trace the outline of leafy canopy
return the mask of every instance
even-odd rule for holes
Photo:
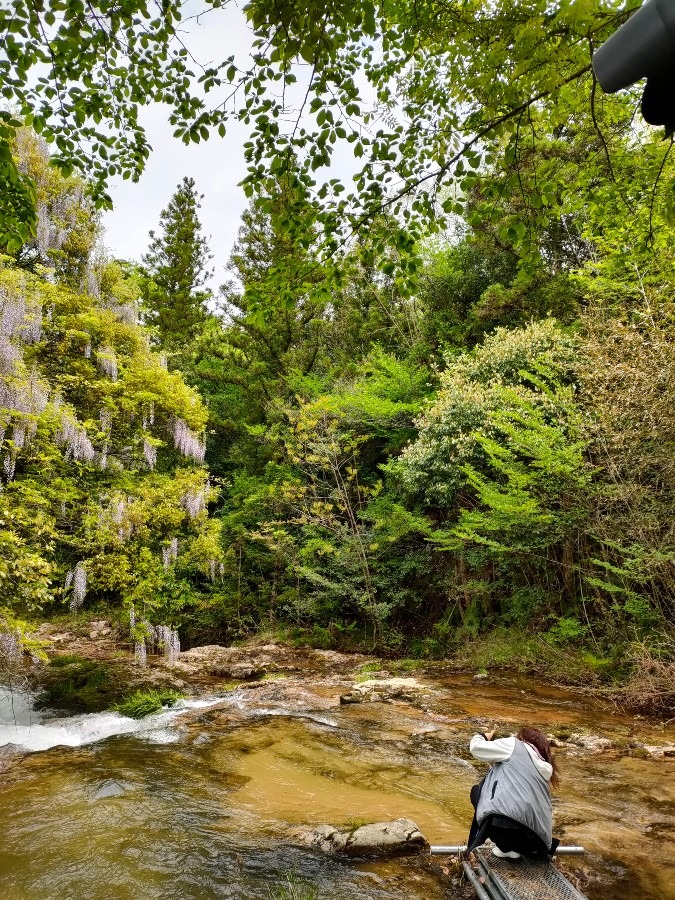
[[[251,0],[243,10],[254,33],[251,54],[243,66],[232,57],[201,67],[179,33],[184,5],[176,0],[163,2],[161,16],[148,1],[50,0],[39,6],[16,0],[0,14],[0,32],[5,38],[0,57],[0,79],[6,100],[58,149],[57,161],[67,173],[74,164],[90,172],[98,202],[110,203],[104,184],[113,175],[138,178],[150,151],[138,110],[151,101],[167,102],[176,136],[187,142],[204,140],[236,118],[252,128],[245,150],[249,170],[244,183],[248,194],[270,193],[280,174],[294,172],[314,212],[318,235],[315,256],[325,259],[339,254],[355,235],[367,232],[374,259],[392,243],[399,250],[395,260],[382,260],[406,286],[420,265],[412,249],[423,227],[465,210],[466,201],[494,165],[505,175],[474,213],[484,219],[501,190],[516,188],[529,199],[529,219],[517,215],[507,222],[503,238],[526,257],[538,251],[526,239],[529,228],[542,228],[571,207],[592,199],[601,214],[622,202],[614,155],[631,130],[634,144],[653,145],[652,132],[634,127],[634,96],[601,97],[591,70],[591,54],[639,4],[635,2],[547,0],[467,0],[439,5],[435,0],[369,0],[359,5],[343,0],[289,0],[271,5],[263,0]],[[559,179],[554,170],[528,167],[533,152],[552,138],[566,142],[589,127],[595,135],[588,166],[578,167],[573,179]],[[353,191],[328,171],[338,146],[350,147],[356,169]],[[218,27],[219,17],[237,15],[228,0],[204,0],[195,12],[209,14],[209,27]],[[16,214],[6,209],[5,235],[27,227],[24,201],[16,194]],[[20,192],[30,188],[11,172],[5,178]],[[11,127],[9,114],[3,114],[0,144]],[[650,203],[648,191],[632,201]]]

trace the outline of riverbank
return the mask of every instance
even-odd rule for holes
[[[36,624],[36,634],[51,661],[70,656],[75,661],[86,661],[78,689],[70,693],[71,706],[87,711],[106,708],[136,690],[164,689],[191,692],[191,686],[209,684],[209,679],[221,677],[237,682],[305,667],[319,666],[321,672],[345,665],[355,674],[369,670],[392,676],[409,673],[425,675],[462,672],[489,677],[490,673],[510,672],[542,681],[548,685],[571,688],[614,705],[618,710],[654,716],[664,721],[675,718],[675,666],[666,647],[661,657],[636,643],[621,661],[608,659],[587,649],[556,646],[535,635],[499,628],[457,649],[451,656],[441,659],[383,657],[356,651],[318,647],[305,635],[281,630],[262,633],[227,649],[228,661],[210,667],[209,656],[219,652],[195,648],[181,655],[180,666],[167,665],[161,657],[149,657],[149,665],[143,669],[133,662],[127,627],[104,619],[88,619],[81,615]],[[72,669],[57,673],[37,668],[30,677],[37,684],[56,684],[57,695],[49,698],[69,705],[67,696],[58,697],[59,681],[65,681],[67,688]],[[92,663],[112,670],[108,679],[96,667],[88,678]]]

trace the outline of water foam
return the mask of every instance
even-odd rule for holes
[[[133,734],[144,740],[156,743],[171,743],[179,740],[180,736],[175,727],[182,711],[193,709],[202,709],[221,702],[221,698],[203,698],[192,700],[181,700],[173,707],[140,719],[133,719],[114,712],[105,712],[62,717],[55,716],[53,712],[37,710],[34,705],[35,697],[26,691],[0,688],[0,746],[13,745],[25,751],[43,751],[58,746],[77,747],[120,735]]]

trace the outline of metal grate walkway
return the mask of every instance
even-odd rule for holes
[[[478,867],[471,873],[483,880],[477,886],[474,879],[469,878],[481,900],[549,900],[588,900],[562,874],[551,862],[522,859],[515,861],[503,860],[492,855],[491,846],[479,848],[475,852]],[[470,865],[465,862],[465,870]]]

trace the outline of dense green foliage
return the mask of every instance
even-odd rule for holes
[[[172,38],[179,7],[169,2],[162,25],[144,39],[145,4],[97,5],[110,25],[108,53],[124,38],[126,51],[106,86],[64,55],[78,46],[76,7],[53,0],[38,15],[17,13],[0,72],[20,67],[8,94],[59,149],[66,178],[47,162],[45,146],[32,132],[10,123],[0,137],[13,152],[5,176],[11,181],[0,274],[2,429],[0,600],[9,629],[20,629],[20,616],[85,604],[118,614],[133,607],[137,640],[150,621],[179,627],[184,640],[232,639],[269,626],[315,644],[376,647],[383,652],[438,656],[491,629],[511,627],[555,646],[586,646],[599,670],[633,639],[661,665],[675,617],[675,452],[672,231],[662,210],[674,175],[669,143],[634,121],[632,94],[601,98],[590,70],[591,50],[625,18],[633,3],[407,3],[249,3],[245,10],[257,37],[252,68],[241,72],[230,60],[202,75],[207,94],[241,82],[245,99],[209,109]],[[66,171],[94,152],[99,200],[106,174],[137,172],[148,152],[136,113],[169,74],[176,130],[189,142],[235,115],[252,125],[246,188],[251,197],[218,299],[207,305],[208,246],[201,232],[196,185],[186,178],[168,204],[140,267],[105,259],[96,248],[98,222],[89,187]],[[36,16],[54,29],[52,69],[69,92],[59,120],[45,112],[48,84],[25,88],[26,72],[44,57],[46,39],[27,49]],[[352,193],[320,172],[343,141],[363,163]],[[85,15],[90,62],[102,53],[101,23]],[[118,138],[101,131],[120,98],[128,100]],[[83,151],[64,130],[72,120],[91,147]],[[288,127],[288,113],[300,89],[300,112]],[[366,112],[364,83],[377,100]],[[34,204],[34,227],[20,204]]]

